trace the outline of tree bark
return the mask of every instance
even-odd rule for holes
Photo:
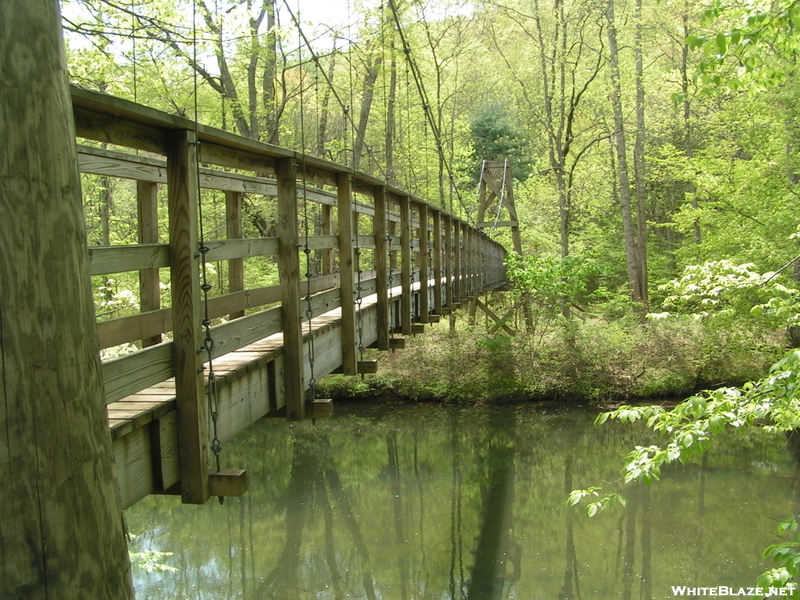
[[[606,11],[610,72],[612,86],[611,93],[615,129],[613,137],[616,151],[620,206],[622,217],[627,270],[632,300],[641,301],[642,297],[638,267],[636,243],[631,205],[631,190],[626,148],[625,134],[621,94],[621,85],[619,69],[619,60],[613,0],[608,0]]]
[[[359,167],[361,157],[364,147],[367,126],[374,96],[374,88],[382,62],[382,56],[378,55],[369,67],[363,82],[363,93],[353,152],[353,169],[357,171]]]
[[[1,598],[76,600],[86,598],[116,600],[134,598],[117,487],[112,471],[113,455],[105,408],[93,309],[73,121],[58,7],[54,0],[0,3],[0,80],[3,86],[0,107],[0,142],[4,156],[0,164],[0,277],[5,291],[0,298],[0,487],[5,495],[0,507]]]
[[[636,200],[637,230],[637,255],[639,282],[643,305],[648,306],[647,234],[646,223],[647,219],[645,177],[645,94],[643,82],[642,12],[642,0],[635,0],[635,42],[634,46],[635,64],[636,110],[637,126],[634,147],[634,161]]]

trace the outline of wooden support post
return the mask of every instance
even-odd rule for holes
[[[452,231],[453,219],[449,216],[443,216],[444,236],[445,272],[445,284],[443,298],[443,305],[450,308],[454,300],[453,295],[453,254]]]
[[[122,600],[134,598],[118,491],[113,471],[114,460],[105,407],[93,307],[73,119],[67,83],[64,46],[57,3],[47,0],[31,0],[24,2],[0,2],[0,82],[0,136],[3,156],[0,165],[0,327],[0,484],[3,497],[0,507],[0,597],[5,599]]]
[[[411,335],[412,316],[411,271],[411,212],[410,201],[407,196],[401,196],[400,199],[401,236],[401,283],[402,287],[401,304],[401,332],[405,335]]]
[[[231,469],[225,469],[217,472],[213,471],[209,473],[209,484],[212,496],[227,497],[240,497],[247,491],[249,484],[247,473],[245,470]]]
[[[387,247],[387,219],[385,190],[383,186],[373,186],[374,207],[373,230],[375,239],[374,260],[374,268],[376,272],[376,287],[377,303],[376,307],[377,327],[377,344],[379,350],[389,350],[389,315],[388,292]]]
[[[332,211],[332,207],[329,205],[321,205],[321,235],[333,235]],[[321,275],[327,275],[333,273],[333,253],[331,248],[321,250]]]
[[[137,181],[138,242],[141,244],[158,243],[158,207],[157,202],[158,184],[147,181]],[[140,308],[141,313],[160,309],[160,282],[158,269],[147,269],[139,272]],[[148,347],[162,342],[161,334],[142,339],[142,347]]]
[[[469,298],[473,295],[472,264],[472,232],[469,226],[465,224],[463,230],[463,235],[464,287],[464,295]]]
[[[433,214],[433,265],[434,287],[434,314],[441,315],[443,305],[442,296],[442,246],[441,241],[442,237],[441,224],[441,213],[438,209],[434,209]]]
[[[208,405],[206,401],[201,352],[201,292],[198,279],[199,269],[197,205],[198,197],[196,133],[192,131],[180,130],[171,133],[167,156],[170,262],[173,329],[173,365],[175,376],[181,496],[184,503],[204,504],[210,496],[208,476]]]
[[[226,191],[226,226],[228,239],[239,239],[243,237],[242,213],[242,192]],[[244,290],[244,258],[228,259],[228,276],[229,286],[228,293],[238,292]],[[229,318],[233,319],[241,317],[245,315],[245,311],[243,310],[229,314]]]
[[[286,415],[289,420],[303,420],[305,415],[303,350],[300,307],[301,295],[300,288],[301,274],[298,250],[299,245],[296,170],[295,160],[291,158],[279,158],[276,162],[277,196],[278,209],[277,234],[279,244],[278,263],[281,291],[281,322],[283,334],[283,355],[284,389],[286,405]]]
[[[344,375],[357,375],[357,359],[354,294],[354,266],[353,249],[355,245],[353,226],[352,179],[350,173],[339,173],[338,178],[337,213],[338,219],[339,245],[339,265],[341,308],[341,340],[343,371]]]
[[[418,262],[420,274],[419,299],[420,321],[427,324],[429,313],[429,302],[428,285],[429,271],[428,248],[429,233],[428,226],[428,208],[427,204],[420,204],[418,209],[419,219],[419,258]]]
[[[461,301],[462,291],[461,269],[462,257],[460,234],[462,225],[460,221],[454,219],[453,224],[453,245],[454,251],[453,262],[454,266],[453,273],[453,299],[452,306],[455,307]]]
[[[389,221],[389,235],[392,244],[397,244],[399,240],[398,238],[397,231],[398,223],[395,221]],[[394,271],[398,271],[397,250],[389,250],[389,267]],[[397,283],[396,279],[393,283]],[[387,208],[388,211],[388,205]]]

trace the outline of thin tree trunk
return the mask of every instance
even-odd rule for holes
[[[333,79],[335,71],[335,66],[337,51],[335,45],[331,53],[327,81],[331,84],[325,86],[321,101],[317,143],[317,156],[328,159],[326,146],[327,142],[327,128],[329,115],[330,99],[332,94],[330,87],[333,83]]]
[[[690,114],[688,62],[689,47],[685,42],[682,48],[681,70],[683,103],[684,147],[686,157],[691,162],[693,158],[692,133]],[[690,34],[690,30],[688,14],[689,9],[686,3],[684,10],[683,19],[684,35],[684,39]],[[701,232],[698,220],[696,218],[693,226],[694,242],[697,246],[702,242]],[[691,200],[692,208],[697,210],[698,206],[695,187],[692,183],[689,190]]]
[[[613,110],[615,131],[613,135],[616,151],[619,187],[620,206],[622,215],[624,240],[628,278],[631,289],[631,296],[633,300],[638,301],[642,299],[638,269],[637,252],[631,205],[631,190],[627,157],[621,94],[621,87],[616,29],[614,19],[614,0],[608,0],[606,8],[607,30],[609,49],[610,72],[612,85],[611,96]]]
[[[72,114],[58,3],[53,0],[30,0],[26,2],[0,2],[0,81],[4,82],[0,107],[0,144],[4,154],[0,166],[0,277],[5,291],[0,296],[0,486],[4,496],[0,506],[0,598],[132,600],[133,591],[117,485],[113,473],[113,454],[106,413],[88,265],[88,256]]]
[[[382,61],[382,56],[378,55],[375,60],[369,68],[363,82],[363,93],[359,118],[353,152],[353,169],[358,171],[361,156],[364,146],[367,126],[374,96],[374,86],[377,79]]]

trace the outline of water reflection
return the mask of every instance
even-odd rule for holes
[[[628,506],[589,519],[564,504],[568,490],[619,479],[620,456],[645,439],[643,432],[617,426],[593,428],[591,410],[545,411],[531,408],[467,409],[425,406],[383,408],[339,407],[336,418],[315,424],[259,423],[225,448],[225,463],[250,470],[251,489],[245,497],[199,507],[183,506],[172,497],[148,498],[127,511],[128,528],[137,535],[134,549],[174,552],[162,561],[178,572],[136,571],[138,599],[269,599],[284,600],[364,598],[370,600],[452,600],[668,598],[671,585],[748,586],[763,569],[759,552],[773,541],[774,525],[795,509],[794,464],[782,438],[751,431],[732,438],[695,463],[666,470],[656,486],[635,486],[627,490]]]

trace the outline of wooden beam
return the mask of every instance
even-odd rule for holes
[[[226,203],[226,231],[228,239],[241,239],[243,235],[242,204],[242,193],[231,191],[225,191]],[[234,258],[228,260],[228,292],[232,293],[244,290],[244,262],[243,258]],[[229,319],[235,319],[244,316],[245,312],[243,309],[229,314]]]
[[[411,282],[411,214],[410,201],[407,196],[400,196],[401,236],[401,285],[402,289],[401,304],[401,332],[405,335],[411,335],[412,315],[411,307],[412,305]]]
[[[201,291],[198,284],[199,263],[197,207],[198,195],[196,163],[197,141],[194,131],[178,130],[170,134],[167,155],[171,289],[174,337],[173,345],[173,366],[175,375],[181,494],[183,503],[202,504],[209,499],[208,470],[208,405],[206,401],[201,355],[197,352],[201,345]]]
[[[388,301],[387,230],[385,189],[383,186],[376,186],[373,190],[375,213],[373,220],[373,230],[375,239],[374,268],[376,272],[377,286],[377,344],[379,350],[389,350],[389,310]]]
[[[355,243],[353,228],[352,181],[350,173],[340,173],[338,177],[337,215],[339,238],[339,266],[341,297],[341,342],[343,371],[345,375],[357,375],[357,359],[354,294],[354,261],[353,250]]]
[[[300,287],[301,275],[298,251],[299,241],[297,223],[298,219],[295,162],[292,158],[278,159],[276,166],[278,214],[277,228],[279,245],[278,259],[279,275],[282,289],[281,298],[281,326],[283,333],[284,385],[287,419],[292,420],[303,420],[305,415],[303,351],[300,306]]]
[[[137,216],[138,240],[139,244],[155,244],[159,243],[158,234],[158,184],[145,181],[137,181]],[[160,309],[160,282],[158,269],[147,269],[139,271],[140,312],[144,313]],[[148,347],[160,343],[162,339],[162,335],[159,334],[142,339],[142,347]]]
[[[209,485],[211,496],[222,497],[240,497],[248,490],[249,482],[246,470],[232,469],[226,469],[215,472],[213,471],[209,472]]]
[[[496,326],[502,327],[509,335],[513,336],[517,333],[505,324],[505,320],[510,314],[510,312],[504,317],[502,319],[499,317],[480,300],[476,298],[474,301],[476,306],[482,310],[486,314],[498,325]]]

